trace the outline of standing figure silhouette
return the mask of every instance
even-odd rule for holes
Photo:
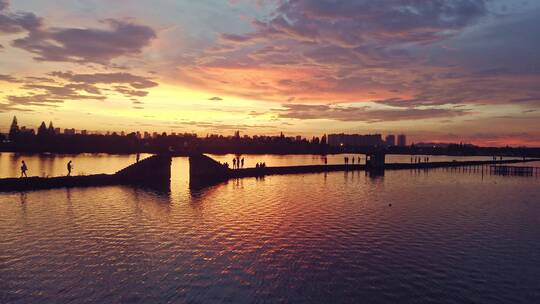
[[[20,167],[21,171],[21,177],[20,175],[21,179],[23,176],[26,177],[27,177],[27,173],[26,173],[28,169],[26,164],[24,160],[22,162],[21,169]]]
[[[70,160],[67,164],[67,168],[68,172],[67,176],[71,176],[72,168],[72,161]]]

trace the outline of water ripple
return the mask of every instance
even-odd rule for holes
[[[540,270],[540,213],[538,180],[459,173],[442,170],[426,172],[387,172],[384,177],[373,179],[358,172],[267,177],[263,179],[234,180],[195,192],[189,192],[186,173],[187,160],[180,158],[174,160],[171,193],[164,193],[127,187],[112,187],[45,191],[0,195],[0,303],[272,303],[277,302],[300,303],[425,303],[534,303],[540,301],[538,282]]]

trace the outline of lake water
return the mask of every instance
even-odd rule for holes
[[[0,194],[0,303],[363,303],[540,303],[540,177],[498,176],[477,170],[387,171],[384,176],[373,178],[359,172],[273,176],[234,180],[196,191],[189,191],[187,158],[173,158],[171,190],[165,192],[122,186],[47,190],[35,192]],[[72,156],[22,155],[0,153],[1,177],[17,176],[20,161],[24,158],[30,169],[30,175],[64,175],[66,161],[73,159],[76,173],[112,173],[133,162],[135,156],[85,155]],[[312,156],[267,156],[245,156],[247,166],[261,160],[272,165],[321,163],[321,158]],[[409,156],[389,156],[390,160],[409,162]],[[330,162],[342,162],[343,155],[331,156]],[[215,157],[231,163],[233,155]]]

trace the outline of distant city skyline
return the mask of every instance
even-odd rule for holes
[[[111,130],[215,134],[228,134],[240,129],[244,134],[298,134],[309,137],[326,133],[371,134],[407,134],[407,142],[464,142],[485,146],[540,146],[540,75],[539,68],[540,2],[503,0],[421,1],[390,0],[379,6],[372,1],[324,0],[285,0],[185,1],[157,0],[150,6],[142,1],[74,1],[0,0],[0,132],[5,133],[13,115],[19,116],[26,126],[37,127],[43,120],[81,130],[105,132]]]
[[[143,130],[135,130],[131,131],[117,130],[97,131],[82,129],[56,127],[52,121],[47,122],[43,121],[38,128],[34,128],[24,125],[19,125],[17,117],[14,116],[8,130],[0,133],[8,136],[14,125],[19,128],[22,133],[29,132],[35,135],[48,132],[58,135],[62,134],[65,135],[110,135],[115,134],[121,136],[126,136],[132,134],[136,134],[138,138],[155,138],[164,134],[174,136],[188,134],[194,134],[200,137],[220,135],[228,138],[250,136],[256,136],[279,137],[284,135],[282,131],[280,134],[244,134],[239,130],[234,131],[234,133],[211,133],[201,134],[186,132],[162,132]],[[366,144],[371,145],[381,145],[401,147],[417,144],[424,146],[446,146],[450,144],[459,144],[457,142],[453,143],[447,142],[407,142],[406,134],[358,134],[353,133],[345,134],[325,133],[320,136],[316,135],[311,137],[291,134],[286,135],[287,138],[293,138],[297,141],[305,140],[310,141],[315,140],[330,144],[332,146],[338,146],[343,145],[346,141]],[[342,140],[345,136],[348,140]],[[464,142],[459,142],[460,145]]]
[[[19,120],[15,115],[10,124],[11,126],[16,119],[19,128],[24,132],[31,132],[36,135],[44,123],[49,130],[53,125],[54,134],[83,135],[109,135],[116,134],[122,136],[135,133],[140,138],[154,138],[160,135],[165,134],[174,136],[185,134],[193,134],[199,137],[212,136],[218,135],[230,138],[240,136],[257,136],[278,137],[283,135],[283,131],[276,133],[250,133],[239,130],[220,132],[211,132],[203,133],[179,131],[155,131],[144,129],[122,130],[114,130],[110,129],[98,131],[96,130],[78,129],[69,127],[56,127],[53,121],[42,121],[39,126],[33,127],[18,123]],[[345,133],[323,132],[323,134],[304,135],[296,133],[290,133],[286,134],[286,138],[294,138],[299,141],[304,140],[320,139],[323,135],[334,139],[329,139],[329,145],[338,146],[345,141],[338,137],[343,136],[348,137],[350,141],[358,141],[389,146],[403,147],[418,144],[421,146],[439,146],[444,147],[451,144],[459,144],[474,145],[474,143],[462,141],[410,141],[408,135],[402,132],[386,133]],[[7,136],[10,131],[10,127],[4,129],[2,125],[0,133]],[[513,147],[524,147],[524,145],[516,145]],[[492,146],[497,148],[497,145]]]
[[[125,136],[129,134],[136,134],[140,138],[154,138],[163,134],[171,135],[194,134],[201,137],[209,135],[223,135],[226,137],[235,137],[239,138],[245,136],[261,136],[280,137],[285,136],[283,132],[276,134],[244,134],[239,130],[234,131],[234,133],[213,133],[201,134],[186,132],[165,132],[167,131],[160,132],[144,130],[135,130],[127,132],[123,130],[115,130],[97,131],[82,129],[78,129],[67,127],[65,128],[55,127],[53,120],[48,122],[42,121],[40,125],[36,128],[31,127],[23,124],[19,124],[19,119],[15,116],[14,116],[8,129],[2,134],[10,135],[12,127],[18,128],[24,132],[30,132],[33,134],[47,133],[59,135],[61,134],[66,135],[105,135],[116,134],[121,136]],[[316,135],[311,138],[305,136],[288,134],[286,138],[293,138],[298,141],[315,139],[319,140],[324,137],[324,143],[326,143],[326,136],[343,136],[367,138],[369,140],[359,140],[370,144],[381,145],[386,144],[390,146],[395,146],[396,144],[390,144],[386,141],[382,140],[382,134],[339,134],[325,133],[320,136]],[[340,144],[334,139],[334,145],[338,146]],[[386,138],[396,136],[388,134]]]

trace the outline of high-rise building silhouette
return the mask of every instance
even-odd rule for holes
[[[385,142],[387,146],[395,146],[396,144],[396,140],[395,135],[387,135],[385,138]]]
[[[398,134],[397,140],[397,144],[399,147],[403,147],[407,146],[407,144],[406,135],[402,134],[400,134],[399,136]]]

